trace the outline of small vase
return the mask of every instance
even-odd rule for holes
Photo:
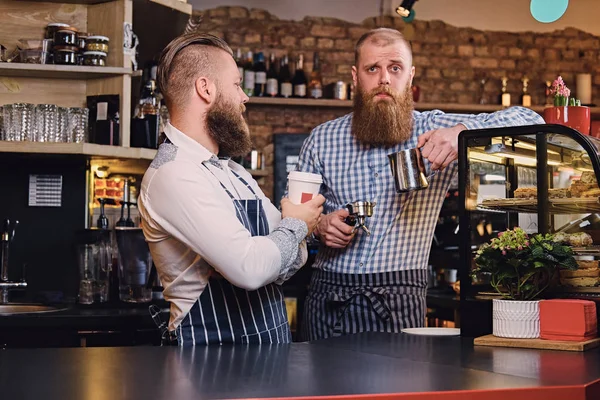
[[[583,134],[589,135],[590,133],[591,117],[590,108],[585,106],[555,106],[551,107],[547,107],[544,111],[544,119],[547,124],[559,124],[567,126],[577,130]]]
[[[539,311],[539,301],[527,301],[503,300],[493,299],[493,335],[498,337],[511,338],[539,338],[540,334]]]

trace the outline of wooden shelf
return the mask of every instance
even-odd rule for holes
[[[320,99],[302,98],[282,98],[260,97],[251,97],[248,103],[259,105],[280,105],[295,106],[318,107],[330,107],[351,108],[353,103],[351,100]],[[417,103],[415,105],[415,109],[419,111],[438,109],[450,112],[494,112],[502,109],[503,107],[499,105],[462,104],[430,103]],[[538,107],[541,112],[544,107]]]
[[[137,150],[139,150],[140,155],[139,159],[153,160],[156,155],[157,151],[156,149],[144,148],[137,148]]]
[[[103,145],[88,143],[59,143],[2,141],[0,141],[0,153],[48,154],[60,154],[83,155],[91,157],[93,159],[108,158],[131,159],[145,160],[152,161],[157,153],[157,149],[127,147]],[[270,168],[258,170],[246,169],[248,173],[255,177],[264,177],[272,175],[274,169]]]
[[[96,4],[107,3],[115,0],[28,0],[27,1],[38,2],[57,3],[74,4],[91,5]]]
[[[149,2],[159,4],[166,7],[183,13],[188,15],[192,15],[192,5],[178,0],[134,0],[137,2]]]
[[[53,78],[62,79],[95,79],[130,74],[131,68],[114,67],[69,66],[65,65],[41,64],[15,63],[0,63],[0,76],[9,77]]]
[[[136,1],[143,2],[141,1],[156,3],[191,16],[192,10],[192,5],[178,0],[134,0]],[[40,2],[57,3],[74,4],[91,5],[111,2],[116,0],[27,0],[29,1]]]
[[[299,106],[310,107],[328,107],[351,108],[353,103],[349,100],[320,99],[300,98],[281,98],[259,97],[251,97],[248,104],[253,105]],[[437,109],[447,112],[462,113],[490,113],[504,109],[501,105],[487,104],[466,104],[444,103],[426,103],[416,102],[414,108],[418,111],[425,111]],[[536,112],[541,114],[547,106],[532,106],[531,109]],[[600,116],[600,107],[591,107],[591,114]]]
[[[268,168],[260,170],[256,170],[248,169],[247,167],[246,171],[254,177],[263,177],[268,176],[272,174],[272,168]]]
[[[322,99],[286,98],[256,97],[250,97],[248,104],[269,105],[275,105],[280,106],[284,105],[291,106],[336,107],[343,107],[352,108],[352,101],[346,100]]]
[[[18,153],[41,154],[63,154],[82,155],[89,156],[93,158],[114,158],[133,159],[152,160],[156,154],[156,150],[150,149],[102,145],[90,143],[58,143],[26,142],[0,141],[0,153]]]

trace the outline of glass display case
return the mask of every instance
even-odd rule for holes
[[[498,297],[489,284],[489,276],[471,276],[476,250],[499,232],[519,226],[528,233],[550,233],[563,232],[568,239],[580,264],[584,261],[597,264],[600,258],[600,140],[562,125],[536,125],[530,126],[463,131],[459,137],[459,186],[461,190],[459,200],[459,236],[461,265],[459,271],[461,306],[461,330],[463,336],[473,337],[492,333],[492,299]],[[597,265],[588,278],[570,281],[565,280],[549,294],[554,297],[573,297],[600,300],[600,275]]]

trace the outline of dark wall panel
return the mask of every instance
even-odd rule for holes
[[[23,264],[27,264],[27,279],[29,286],[28,292],[29,296],[42,291],[61,291],[70,296],[76,295],[78,283],[78,272],[74,245],[77,231],[85,228],[86,190],[86,159],[78,156],[5,154],[0,154],[0,219],[19,220],[20,224],[11,247],[9,266],[9,278],[13,280],[20,279]],[[62,207],[28,207],[29,174],[52,174],[63,175]]]

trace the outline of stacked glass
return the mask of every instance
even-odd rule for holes
[[[61,107],[51,104],[42,104],[36,105],[25,103],[6,104],[0,107],[0,140],[13,141],[24,141],[81,143],[87,141],[88,121],[89,110],[85,108],[71,107],[72,108]]]
[[[32,141],[34,140],[34,134],[33,123],[35,110],[35,106],[33,104],[23,103],[15,103],[3,106],[3,140],[12,141],[23,141],[27,140]]]

